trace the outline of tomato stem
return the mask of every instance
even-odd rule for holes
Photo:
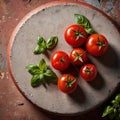
[[[87,52],[85,51],[79,54],[76,52],[76,54],[75,52],[76,56],[74,60],[75,63],[77,60],[78,60],[82,62],[83,62],[83,60],[81,56],[85,53]]]
[[[91,69],[87,67],[86,67],[85,71],[87,74],[88,75],[92,74],[93,73]]]
[[[76,79],[71,80],[73,79],[70,78],[70,74],[69,76],[68,74],[66,84],[66,88],[70,88],[74,86],[73,85],[76,81]]]
[[[81,38],[85,38],[83,34],[84,33],[80,31],[80,28],[77,29],[79,30],[73,30],[74,34],[74,35],[76,38],[77,41],[81,36]]]
[[[60,62],[64,63],[65,62],[64,58],[60,58]]]
[[[104,43],[104,41],[103,43],[99,37],[98,38],[98,42],[95,44],[99,46],[99,50],[103,49],[101,48],[108,45]]]

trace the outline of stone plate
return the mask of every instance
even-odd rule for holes
[[[103,13],[99,10],[87,4],[82,3],[78,2],[67,2],[54,2],[43,5],[37,8],[31,12],[26,16],[24,18],[19,24],[16,28],[11,37],[8,48],[8,63],[10,72],[13,79],[18,88],[26,98],[39,107],[43,109],[52,113],[55,113],[63,115],[69,115],[80,114],[92,109],[105,101],[114,91],[116,87],[120,80],[120,49],[119,45],[120,41],[120,35],[118,31],[109,18]],[[99,33],[104,35],[108,39],[109,43],[109,49],[107,53],[103,56],[99,58],[96,58],[89,55],[90,61],[94,63],[98,69],[98,75],[95,80],[91,82],[87,82],[80,78],[79,79],[79,85],[76,91],[72,94],[65,94],[58,90],[57,85],[50,84],[47,88],[41,85],[40,87],[35,88],[31,87],[30,82],[31,76],[25,68],[26,65],[31,64],[38,64],[41,58],[45,59],[49,67],[51,67],[53,71],[55,71],[58,77],[62,74],[54,69],[53,69],[50,63],[50,57],[53,52],[57,50],[64,50],[68,55],[72,48],[64,40],[63,34],[66,27],[71,24],[75,24],[74,14],[76,13],[82,14],[87,17],[91,23],[94,29]],[[38,35],[40,35],[47,39],[51,36],[56,35],[59,39],[58,43],[54,50],[48,51],[46,57],[46,54],[40,55],[34,55],[33,50],[36,46],[36,40]],[[74,73],[74,69],[73,70]]]

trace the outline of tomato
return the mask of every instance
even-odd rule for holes
[[[81,65],[87,61],[87,55],[86,51],[81,48],[75,48],[71,51],[70,56],[70,58],[72,62],[76,65]]]
[[[51,63],[54,68],[58,70],[63,71],[65,70],[69,67],[70,63],[70,59],[68,55],[66,55],[68,54],[63,51],[57,51],[54,53],[53,54],[51,58]]]
[[[108,47],[108,42],[106,38],[102,35],[100,34],[91,34],[93,35],[89,36],[86,42],[86,48],[89,53],[94,56],[101,56],[107,51]]]
[[[76,90],[78,83],[78,81],[73,75],[69,74],[63,74],[58,80],[58,87],[62,92],[67,93],[67,94],[72,93]]]
[[[64,37],[67,43],[72,46],[75,47],[81,46],[85,43],[87,35],[86,31],[85,30],[82,26],[75,24],[71,24],[73,25],[68,26],[65,31],[64,33]]]
[[[86,64],[80,68],[80,75],[84,80],[89,81],[93,80],[96,76],[97,74],[97,69],[95,65],[93,64]]]

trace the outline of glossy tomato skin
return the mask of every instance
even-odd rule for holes
[[[85,43],[87,36],[87,34],[84,28],[81,26],[77,24],[71,24],[73,25],[68,26],[65,31],[64,33],[64,37],[67,43],[73,47],[76,47],[81,46]]]
[[[70,55],[70,59],[72,62],[73,63],[76,65],[79,65],[77,66],[84,64],[87,60],[87,55],[86,51],[81,48],[75,48],[71,51]]]
[[[54,53],[53,54],[51,57],[51,63],[54,68],[58,70],[63,71],[67,69],[69,67],[70,63],[70,59],[68,55],[68,54],[63,51],[57,51]]]
[[[68,94],[72,93],[76,90],[78,83],[78,81],[73,75],[69,74],[63,74],[58,80],[58,88],[64,93]],[[71,82],[71,86],[70,84]]]
[[[89,36],[86,42],[86,48],[89,53],[94,56],[101,56],[106,53],[106,52],[108,48],[108,42],[106,38],[104,38],[106,37],[100,34],[91,34],[93,35]]]
[[[80,69],[80,75],[84,80],[88,81],[92,81],[97,75],[97,69],[95,65],[93,64],[87,64],[83,65]]]

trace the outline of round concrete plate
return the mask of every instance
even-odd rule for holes
[[[31,12],[22,20],[13,33],[11,37],[8,49],[8,61],[10,72],[15,83],[24,96],[28,99],[33,103],[39,107],[50,112],[55,113],[67,115],[71,115],[85,112],[99,105],[104,101],[112,94],[120,80],[120,35],[116,28],[108,18],[107,16],[97,9],[89,5],[81,3],[73,2],[53,2],[39,7]],[[90,61],[97,65],[98,71],[98,75],[95,80],[91,82],[87,82],[80,78],[79,79],[79,85],[76,91],[72,94],[68,95],[61,92],[57,87],[57,85],[49,84],[46,89],[43,85],[38,87],[34,88],[30,85],[31,76],[25,68],[29,64],[38,64],[41,58],[44,58],[46,61],[48,66],[52,68],[53,72],[54,70],[58,76],[58,77],[62,74],[54,69],[53,69],[50,63],[50,57],[53,52],[57,50],[63,50],[68,53],[73,49],[65,41],[63,35],[65,28],[69,25],[75,23],[74,14],[76,13],[81,14],[87,17],[91,23],[94,29],[99,33],[105,35],[109,42],[109,49],[107,53],[103,56],[99,58],[96,58],[89,55]],[[54,35],[58,36],[59,40],[57,45],[54,50],[48,51],[46,57],[46,54],[38,55],[33,55],[33,50],[36,46],[36,40],[38,35],[42,36],[46,39]],[[75,69],[71,69],[74,74]]]

